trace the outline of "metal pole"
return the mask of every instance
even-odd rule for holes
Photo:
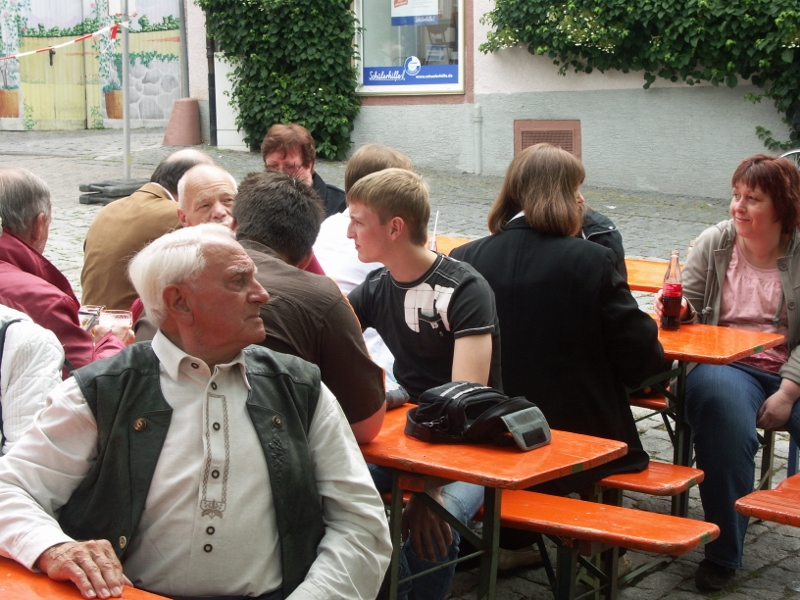
[[[128,25],[129,21],[128,8],[128,0],[122,0],[122,23],[121,27],[122,43],[122,69],[121,80],[123,107],[123,131],[124,143],[123,150],[124,178],[128,182],[131,178],[130,123],[129,90],[129,48]]]
[[[180,59],[181,81],[181,97],[186,98],[190,96],[189,89],[188,51],[186,24],[186,12],[184,0],[179,0],[179,16],[180,38]]]
[[[208,85],[209,95],[209,109],[210,131],[210,146],[217,146],[217,129],[216,106],[215,62],[215,45],[214,38],[208,36],[207,41]]]

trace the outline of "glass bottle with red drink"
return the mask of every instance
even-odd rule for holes
[[[670,261],[664,280],[663,291],[661,300],[663,307],[661,319],[661,327],[663,330],[678,331],[680,324],[680,316],[682,300],[682,292],[681,273],[679,259],[679,250],[673,250],[671,254]]]

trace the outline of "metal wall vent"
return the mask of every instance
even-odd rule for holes
[[[536,120],[515,120],[514,125],[514,150],[515,154],[532,145],[545,142],[561,148],[573,154],[580,159],[581,155],[581,144],[580,121],[576,120],[550,121]]]

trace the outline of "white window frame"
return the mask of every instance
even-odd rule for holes
[[[404,65],[364,65],[364,48],[363,31],[359,30],[356,35],[356,43],[358,52],[357,71],[358,84],[357,93],[364,96],[371,96],[402,95],[407,94],[420,95],[465,93],[464,12],[464,6],[465,0],[456,0],[458,9],[458,42],[457,46],[458,60],[458,65],[446,65],[455,69],[440,69],[454,72],[457,77],[456,83],[416,83],[416,77],[411,75],[415,66],[412,61],[406,59],[409,69]],[[354,0],[354,10],[360,26],[364,21],[364,6],[370,7],[380,3],[390,3],[394,0]],[[380,70],[379,75],[387,77],[387,83],[376,85],[365,83],[365,67],[375,67]],[[405,83],[411,81],[415,83]]]

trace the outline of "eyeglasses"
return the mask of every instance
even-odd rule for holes
[[[301,171],[307,168],[307,166],[303,164],[297,164],[277,162],[279,163],[267,164],[265,166],[266,170],[271,171],[279,171],[291,176],[295,176]]]

